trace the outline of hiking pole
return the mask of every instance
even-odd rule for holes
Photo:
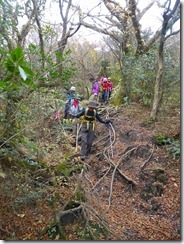
[[[112,142],[112,138],[111,134],[110,125],[112,123],[109,123],[108,126],[109,131],[110,141],[111,152],[112,158],[114,157],[113,152]]]

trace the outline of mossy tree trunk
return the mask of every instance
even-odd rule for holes
[[[150,115],[150,119],[153,120],[155,120],[159,109],[162,96],[162,79],[163,73],[164,57],[164,53],[163,55],[164,49],[164,44],[166,39],[172,35],[174,35],[179,32],[172,32],[172,28],[175,22],[178,20],[179,16],[179,7],[180,1],[178,0],[176,0],[175,4],[171,12],[170,7],[170,3],[168,0],[168,6],[164,13],[163,14],[163,22],[162,27],[159,44],[158,53],[158,69],[155,83],[154,94],[153,102],[151,111]],[[167,37],[166,34],[168,30],[170,30],[170,33]]]

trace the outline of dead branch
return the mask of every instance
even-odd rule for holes
[[[134,185],[138,185],[138,183],[121,172],[122,171],[118,168],[119,164],[117,165],[115,165],[113,161],[111,159],[107,158],[107,159],[114,167],[113,175],[112,177],[110,191],[109,200],[109,204],[108,208],[109,210],[111,200],[112,192],[112,187],[114,179],[114,177],[116,170],[118,170],[119,174],[130,183]],[[106,158],[106,155],[105,156]]]
[[[94,145],[100,143],[102,141],[104,141],[104,139],[108,138],[109,136],[110,135],[105,135],[105,136],[98,138],[100,139],[96,141],[92,144]],[[107,142],[105,140],[105,143],[104,144]]]
[[[92,192],[95,188],[102,180],[109,172],[111,168],[111,164],[109,168],[104,175],[98,180],[91,190]]]
[[[118,169],[119,165],[125,156],[129,153],[138,148],[136,147],[135,147],[131,149],[122,155],[120,159],[116,165],[105,153],[110,146],[112,151],[112,145],[111,145],[105,148],[103,153],[106,158],[110,164],[114,166],[114,170],[113,170],[111,182],[110,186],[109,201],[107,212],[109,210],[111,203],[112,196],[113,184],[116,171],[117,169],[120,174],[124,178],[128,181],[135,185],[137,185],[137,183],[136,182],[125,175]],[[112,125],[113,124],[109,124],[111,125],[111,128],[113,132],[113,141],[110,143],[114,144],[115,140],[115,131]],[[109,173],[109,170],[108,171]]]
[[[58,222],[60,221],[60,213],[63,212],[66,207],[71,200],[76,194],[76,193],[78,190],[81,184],[82,178],[84,171],[85,170],[82,170],[78,178],[77,184],[73,192],[68,200],[64,205],[62,208],[61,212],[60,210],[59,212],[56,216],[57,223]]]
[[[144,169],[146,164],[151,158],[153,154],[154,150],[154,144],[153,147],[152,151],[150,155],[143,163],[140,168],[140,170],[143,170]]]
[[[124,157],[129,153],[137,148],[138,147],[135,147],[133,148],[125,153],[125,155],[124,153],[118,162],[117,165],[114,164],[112,160],[109,162],[113,163],[114,168],[112,176],[110,188],[109,201],[108,209],[107,211],[109,210],[111,202],[112,195],[112,191],[114,179],[117,168],[118,170],[119,165]],[[135,185],[135,183],[138,184],[135,182],[131,179],[131,183],[133,181],[134,183]],[[127,180],[127,175],[126,177],[127,181],[128,179],[130,182],[130,178],[128,178]],[[123,175],[124,177],[125,179],[125,175]]]
[[[57,217],[63,226],[65,226],[70,224],[76,221],[80,221],[84,218],[83,214],[83,210],[81,205],[79,205],[79,206],[68,210],[62,211],[58,213],[57,212]]]
[[[110,226],[111,228],[109,228],[109,226],[107,220],[104,219],[100,216],[99,215],[97,211],[95,210],[90,206],[84,203],[82,203],[82,204],[84,211],[86,211],[92,215],[94,219],[96,219],[100,224],[101,222],[101,225],[105,227],[108,231],[110,233],[117,238],[118,238],[119,241],[121,239],[120,236],[115,233],[115,230],[112,229],[112,225]]]
[[[121,170],[117,167],[117,169],[116,167],[116,165],[114,163],[111,159],[107,158],[107,157],[104,153],[104,155],[109,162],[115,167],[123,178],[125,179],[130,183],[134,185],[138,185],[138,183],[121,172]],[[122,156],[118,162],[117,166],[118,164],[119,167],[119,165],[123,158],[124,157],[129,153],[137,148],[138,147],[135,147],[131,149],[124,154]]]

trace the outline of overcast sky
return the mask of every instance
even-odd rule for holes
[[[151,28],[155,33],[160,27],[161,29],[162,21],[162,17],[163,9],[159,8],[155,2],[154,4],[145,14],[141,19],[140,24],[142,25],[142,29],[145,29],[151,27]],[[83,5],[83,11],[85,10],[89,10],[93,7],[96,6],[99,1],[100,0],[96,0],[88,1],[86,5],[86,0],[73,0]],[[95,32],[89,31],[85,31],[85,33],[82,29],[81,34],[82,32],[84,37],[86,34],[86,38],[92,37],[91,38],[99,40],[100,39],[100,34],[98,34]],[[155,1],[153,0],[138,0],[138,8],[141,10],[145,8],[149,3]],[[172,8],[176,0],[171,0],[171,6]],[[159,0],[159,3],[162,4],[166,2],[166,0]],[[179,20],[176,28],[177,28],[177,31],[180,27],[180,25]],[[119,0],[120,4],[122,5],[123,0]],[[115,1],[118,2],[118,0]],[[81,32],[77,33],[80,34],[80,33]],[[86,33],[85,35],[83,34]]]
[[[159,30],[158,29],[160,26],[161,28],[161,12],[155,2],[155,4],[151,7],[151,9],[146,12],[146,13],[142,18],[140,22],[140,25],[141,23],[143,29],[145,29],[151,27],[153,31]],[[86,30],[88,29],[81,28],[81,30],[76,34],[81,37],[86,38],[89,40],[100,41],[102,38],[100,34],[95,32],[91,30]],[[94,7],[99,3],[99,0],[85,1],[87,0],[72,0],[77,4],[78,4],[83,7],[82,8],[84,12],[87,11],[88,11]],[[142,9],[148,5],[153,0],[139,0],[138,2],[138,6],[141,10]],[[97,12],[98,12],[98,8],[95,8],[92,13]],[[104,13],[108,13],[108,12],[104,6]],[[122,4],[123,0],[119,0],[120,4]],[[165,0],[161,0],[158,2],[165,2]],[[119,1],[117,0],[116,0],[117,2]]]
[[[151,28],[154,32],[160,28],[161,26],[162,14],[162,10],[158,7],[156,3],[154,3],[154,4],[145,14],[142,18],[140,22],[141,26],[142,24],[142,29],[145,29],[151,27]],[[88,29],[82,27],[76,35],[80,38],[83,39],[91,40],[92,42],[94,41],[98,41],[102,40],[102,36],[98,33]],[[53,23],[60,23],[61,17],[60,18],[58,3],[55,8],[52,0],[47,6],[48,15],[47,18]],[[73,0],[74,5],[80,5],[84,13],[90,10],[96,6],[99,2],[99,0]],[[145,7],[151,2],[154,0],[138,0],[138,6],[141,10]],[[100,7],[94,9],[91,13],[94,14],[94,13],[98,13],[101,9]],[[103,12],[104,14],[108,13],[107,9],[104,6]],[[167,0],[159,0],[159,3],[163,3]],[[122,6],[123,1],[122,0],[116,0],[117,2],[119,1]],[[175,4],[175,0],[171,0],[173,4],[174,2]],[[179,27],[179,22],[178,25]]]

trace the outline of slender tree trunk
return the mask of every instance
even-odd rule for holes
[[[150,119],[154,120],[156,119],[157,111],[158,113],[158,108],[159,108],[162,95],[162,84],[161,86],[162,82],[163,70],[163,50],[164,49],[160,50],[158,60],[158,68],[155,84],[154,91],[154,95],[152,108],[150,116]]]
[[[175,17],[175,13],[177,12],[180,1],[178,0],[176,0],[175,4],[172,10],[170,10],[170,1],[168,1],[168,6],[163,14],[163,21],[160,39],[158,53],[158,69],[155,83],[155,87],[154,94],[153,103],[150,115],[150,119],[156,120],[156,115],[157,115],[160,104],[160,103],[162,96],[162,86],[163,66],[163,55],[164,45],[166,38],[166,33],[169,27],[170,29],[176,21],[179,17],[179,16],[177,13]],[[173,33],[169,34],[172,35],[172,34]]]
[[[63,56],[65,48],[67,44],[67,40],[64,36],[59,42],[58,40],[58,49],[56,53],[56,58],[58,65],[58,70],[61,77],[62,80],[63,68],[63,63],[62,65],[63,61]]]
[[[15,100],[11,92],[7,92],[7,96],[6,113],[6,125],[5,130],[3,135],[5,138],[9,138],[10,137],[17,132],[18,128],[16,118],[17,102],[15,102]]]

